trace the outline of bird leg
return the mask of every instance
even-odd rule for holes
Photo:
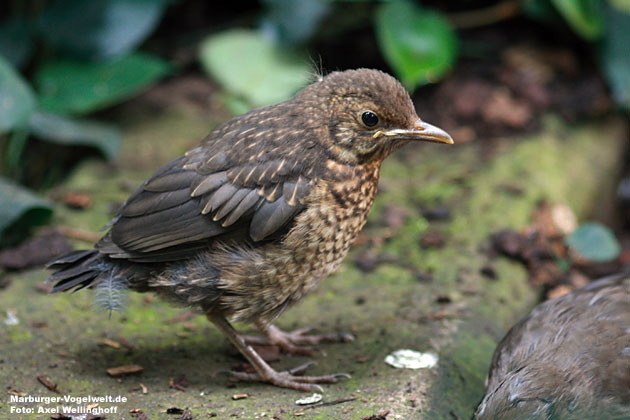
[[[252,345],[278,345],[284,353],[300,355],[313,356],[317,354],[317,350],[310,346],[322,343],[349,342],[355,340],[351,334],[345,333],[317,334],[307,335],[314,327],[308,327],[296,330],[290,332],[286,332],[271,324],[259,320],[254,323],[265,336],[242,336],[246,343]]]
[[[217,328],[225,334],[232,343],[248,361],[257,373],[237,372],[231,370],[230,374],[237,379],[248,381],[256,381],[267,382],[275,385],[281,387],[294,389],[302,391],[312,391],[316,390],[322,392],[322,388],[316,384],[323,383],[336,383],[339,377],[350,377],[348,374],[340,373],[322,376],[296,376],[313,364],[312,362],[300,366],[291,370],[279,372],[270,367],[246,341],[236,331],[224,317],[215,315],[208,314],[207,317]]]

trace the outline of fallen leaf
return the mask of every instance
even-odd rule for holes
[[[116,367],[108,368],[106,371],[110,376],[115,377],[133,374],[137,374],[143,372],[144,368],[139,365],[131,364],[133,365],[125,365]]]
[[[37,375],[37,380],[48,389],[56,393],[60,393],[60,392],[57,388],[57,384],[53,383],[47,376],[43,375],[39,375],[38,377]]]
[[[104,339],[100,341],[99,344],[107,346],[114,348],[119,349],[121,348],[121,344],[115,341],[108,339]]]
[[[68,192],[64,195],[63,200],[68,207],[76,209],[86,209],[92,205],[92,199],[90,195],[85,193],[73,192]]]

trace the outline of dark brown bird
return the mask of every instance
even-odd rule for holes
[[[201,144],[159,169],[129,197],[109,224],[110,230],[95,246],[95,250],[73,252],[50,263],[55,292],[92,287],[104,292],[105,297],[116,295],[117,289],[126,288],[142,292],[152,291],[172,302],[199,308],[232,342],[256,370],[256,374],[232,373],[240,379],[265,381],[276,385],[300,390],[321,389],[316,383],[335,382],[341,374],[313,377],[296,375],[297,371],[277,372],[261,359],[250,345],[254,339],[247,340],[233,329],[226,319],[253,322],[266,336],[268,341],[289,352],[309,353],[310,349],[301,346],[333,339],[345,340],[347,336],[308,336],[302,331],[285,333],[270,324],[288,307],[316,288],[320,281],[337,268],[365,222],[376,193],[380,166],[385,157],[409,141],[454,142],[447,133],[418,119],[407,91],[392,77],[377,70],[360,69],[332,73],[316,81],[288,101],[249,112],[233,119],[213,130]]]
[[[511,329],[499,344],[494,354],[487,382],[487,393],[477,410],[476,420],[563,420],[567,419],[594,420],[630,419],[630,275],[625,274],[599,280],[571,293],[542,303]]]

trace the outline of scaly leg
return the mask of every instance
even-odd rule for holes
[[[256,373],[234,372],[229,372],[239,380],[268,382],[280,387],[289,388],[304,391],[324,391],[317,383],[335,383],[339,377],[349,377],[349,375],[344,373],[340,373],[322,376],[296,376],[297,373],[301,373],[313,363],[309,363],[288,371],[278,372],[271,368],[245,340],[235,330],[224,317],[215,315],[207,315],[208,319],[222,331],[253,367]]]

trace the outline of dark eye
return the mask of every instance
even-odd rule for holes
[[[361,114],[361,118],[364,125],[368,127],[373,127],[378,124],[379,120],[378,116],[376,114],[371,111],[365,111]]]

